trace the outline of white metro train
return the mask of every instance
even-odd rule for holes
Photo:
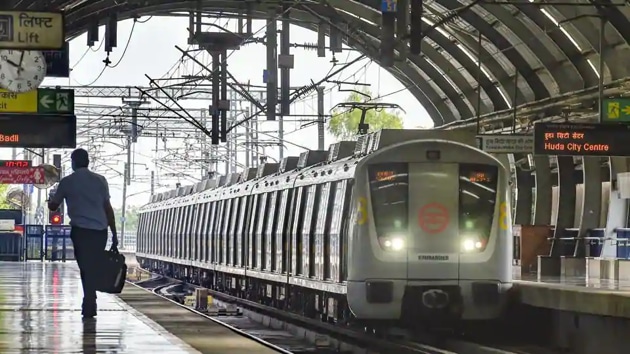
[[[511,261],[512,249],[508,172],[496,158],[465,144],[433,138],[442,132],[419,130],[384,130],[360,137],[358,142],[342,142],[332,145],[329,151],[306,151],[298,158],[286,158],[279,164],[266,164],[226,179],[214,179],[154,196],[150,203],[141,208],[137,257],[142,267],[225,293],[327,321],[358,320],[381,323],[389,321],[416,323],[425,320],[486,320],[499,318],[506,304],[507,292],[512,283]]]

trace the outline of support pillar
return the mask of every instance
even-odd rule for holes
[[[580,209],[579,230],[579,237],[587,237],[589,230],[598,228],[600,222],[602,187],[602,181],[600,161],[600,157],[583,157],[582,171],[583,175],[583,195]],[[589,256],[588,245],[590,243],[583,240],[578,240],[574,252],[575,256],[580,257]]]
[[[275,11],[271,11],[267,20],[266,35],[266,43],[267,65],[266,76],[267,98],[267,120],[276,120],[276,112],[278,96],[278,89],[277,85],[278,81],[277,62],[277,23],[275,18],[276,14]]]
[[[324,105],[324,86],[317,86],[317,108],[318,120],[317,124],[318,132],[318,150],[325,150],[325,128]]]
[[[532,220],[532,214],[533,196],[532,190],[534,186],[534,178],[531,171],[525,170],[518,166],[515,166],[516,170],[517,197],[515,219],[515,224],[520,225],[530,225]]]

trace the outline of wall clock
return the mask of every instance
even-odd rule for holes
[[[20,93],[35,90],[41,85],[46,75],[47,67],[43,53],[40,51],[16,50],[0,50],[0,87],[4,88],[12,92]]]

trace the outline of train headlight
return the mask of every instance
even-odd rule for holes
[[[473,252],[483,250],[484,246],[483,242],[476,235],[472,235],[468,234],[462,236],[462,242],[461,246],[463,252]]]
[[[390,235],[392,236],[384,237],[379,237],[379,242],[382,248],[386,250],[397,251],[403,250],[405,247],[405,237],[402,235]]]

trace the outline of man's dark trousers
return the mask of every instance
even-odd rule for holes
[[[71,226],[71,239],[73,243],[75,257],[79,266],[84,296],[83,300],[82,311],[83,315],[90,316],[96,315],[96,291],[97,281],[100,277],[100,269],[103,265],[102,259],[108,236],[107,229],[103,230],[95,230]]]

